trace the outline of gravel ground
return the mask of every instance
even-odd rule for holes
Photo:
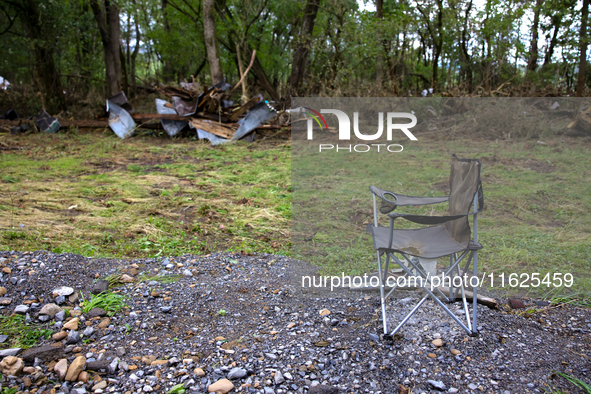
[[[135,260],[93,259],[71,254],[39,252],[0,252],[1,285],[7,292],[0,300],[2,317],[17,312],[54,331],[54,338],[43,339],[32,352],[2,350],[3,385],[28,393],[165,393],[181,382],[188,393],[205,393],[219,387],[222,392],[269,393],[544,393],[549,385],[575,394],[576,390],[553,371],[569,373],[587,382],[591,381],[590,356],[591,310],[565,305],[542,306],[528,317],[508,308],[494,311],[479,305],[480,336],[469,337],[431,301],[427,302],[401,331],[404,336],[391,343],[380,339],[379,299],[376,294],[351,292],[329,293],[303,292],[297,284],[302,273],[310,269],[282,256],[221,253],[208,255]],[[75,295],[57,295],[56,289],[65,285],[88,298],[98,280],[114,274],[125,274],[130,282],[109,289],[127,297],[127,308],[109,318],[99,310],[84,314]],[[391,300],[388,308],[393,318],[411,308],[421,295],[416,292],[406,291]],[[53,317],[39,313],[50,302],[69,313],[59,312]],[[154,280],[153,275],[178,275],[176,282],[164,283]],[[17,376],[6,376],[11,367],[18,369]],[[11,338],[0,338],[6,350]]]

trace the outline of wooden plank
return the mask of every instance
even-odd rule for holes
[[[230,139],[235,133],[236,129],[227,125],[225,125],[207,120],[197,119],[194,118],[189,121],[193,127],[203,130],[220,137]]]
[[[229,120],[233,122],[237,120],[239,116],[240,116],[249,110],[257,103],[260,101],[260,97],[254,97],[237,110],[232,113],[228,118]]]

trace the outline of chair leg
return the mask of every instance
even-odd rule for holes
[[[380,290],[380,298],[382,315],[383,331],[384,335],[388,333],[387,327],[386,308],[386,301],[384,295],[384,280],[382,272],[382,268],[380,252],[377,250],[378,270],[378,274]]]
[[[473,307],[472,330],[472,335],[477,335],[478,333],[477,316],[477,294],[478,286],[474,286],[472,287],[473,293]],[[472,253],[474,254],[473,259],[473,276],[477,277],[478,274],[477,269],[477,250]]]

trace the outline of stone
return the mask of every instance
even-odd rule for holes
[[[150,366],[168,365],[168,360],[155,360],[151,362]]]
[[[2,297],[7,294],[7,289],[4,287],[0,287],[0,297]]]
[[[124,275],[121,275],[120,280],[121,283],[131,283],[135,281],[136,280],[132,277],[126,274],[122,274]]]
[[[8,335],[0,335],[0,343],[3,343],[8,339]]]
[[[78,318],[74,318],[63,325],[63,329],[68,330],[78,330],[79,320]]]
[[[509,298],[508,301],[509,306],[513,309],[525,309],[526,307],[526,305],[521,300],[512,298]]]
[[[0,299],[0,305],[4,306],[11,305],[9,304],[13,301],[12,300],[11,298],[3,297],[1,298]]]
[[[118,359],[120,358],[116,358],[109,364],[108,368],[108,372],[111,374],[114,374],[117,370],[118,365],[120,360]]]
[[[74,289],[70,287],[66,286],[62,286],[57,288],[52,291],[52,294],[56,294],[58,296],[62,296],[66,297],[71,295],[74,293]]]
[[[203,369],[201,368],[195,368],[193,372],[198,377],[204,377],[205,375],[205,373]]]
[[[65,377],[68,369],[68,366],[67,359],[60,359],[55,365],[53,369],[54,371],[58,376],[59,380],[64,380]]]
[[[85,388],[81,387],[79,388],[73,388],[70,392],[70,394],[87,394],[87,392]]]
[[[208,392],[210,393],[214,392],[215,393],[220,392],[223,394],[225,394],[229,392],[235,388],[235,387],[232,382],[227,379],[222,379],[208,386]]]
[[[57,312],[54,317],[55,320],[59,322],[63,321],[65,318],[65,311],[62,310],[62,311]]]
[[[94,308],[93,308],[85,315],[89,318],[99,317],[103,317],[107,315],[107,311],[102,308],[96,307]]]
[[[30,307],[26,305],[19,305],[14,309],[14,313],[23,314],[27,314],[30,309]]]
[[[44,362],[50,362],[54,360],[57,360],[63,357],[63,350],[61,347],[57,347],[50,345],[46,345],[27,349],[21,356],[27,364],[33,364],[36,358],[40,359]]]
[[[84,369],[86,362],[86,358],[83,356],[78,356],[72,363],[68,369],[65,379],[65,380],[70,381],[77,381],[77,379],[79,375]]]
[[[451,349],[451,353],[454,355],[458,355],[461,354],[461,351],[460,351],[456,349]]]
[[[80,335],[77,331],[71,330],[68,335],[66,339],[66,344],[75,344],[79,342],[81,338]]]
[[[61,305],[65,303],[66,303],[66,299],[65,297],[60,295],[55,298],[55,303],[59,305]]]
[[[278,385],[282,384],[285,380],[285,379],[282,374],[278,369],[275,373],[274,380],[276,385]]]
[[[475,390],[479,387],[475,384],[473,383],[469,383],[471,384],[468,384],[468,388],[472,390]]]
[[[428,380],[427,381],[428,383],[436,389],[440,391],[444,391],[447,389],[445,385],[442,381]]]
[[[63,309],[54,303],[48,303],[43,306],[39,313],[41,315],[46,315],[51,317],[52,318],[59,312]]]
[[[89,374],[85,371],[83,371],[79,374],[78,379],[78,381],[85,383],[88,383],[89,378]]]
[[[89,326],[83,332],[84,337],[91,337],[94,332],[95,331],[93,327]]]
[[[8,349],[0,350],[0,357],[13,356],[15,356],[23,349],[19,348],[12,348]]]
[[[103,328],[107,328],[110,324],[110,320],[109,318],[105,318],[98,324],[98,328],[103,329]]]
[[[118,347],[115,349],[117,357],[121,357],[125,356],[126,352],[125,348],[123,347]]]
[[[96,371],[105,370],[107,369],[111,362],[111,361],[104,359],[102,360],[94,361],[90,361],[86,363],[86,370]]]
[[[11,268],[7,267],[3,267],[5,268],[2,268],[2,272],[8,274],[10,274],[12,272]]]
[[[91,391],[102,390],[106,388],[108,384],[106,380],[103,380],[97,383],[93,386],[92,385]]]
[[[107,280],[99,280],[95,283],[94,283],[91,289],[91,294],[95,294],[96,295],[105,292],[107,292],[109,287],[109,281]]]
[[[443,346],[443,340],[441,339],[436,339],[431,342],[434,346],[439,347]]]
[[[6,356],[0,363],[0,372],[4,375],[19,376],[22,371],[24,367],[24,363],[22,359],[14,356]]]
[[[184,269],[186,270],[183,270],[183,275],[186,277],[191,277],[193,276],[192,272],[188,269]]]
[[[247,371],[245,369],[236,367],[237,368],[232,368],[228,374],[227,378],[232,380],[235,379],[240,379],[246,376],[247,375]]]
[[[148,366],[149,366],[153,363],[152,362],[156,360],[156,356],[150,355],[142,357],[142,362]]]
[[[69,334],[65,331],[61,331],[52,335],[52,339],[55,341],[60,341],[67,337],[68,335]]]
[[[437,358],[437,355],[434,353],[428,353],[427,357],[428,356],[430,358]]]
[[[309,389],[308,394],[339,394],[339,389],[336,387],[329,386],[325,385],[317,385]]]
[[[79,297],[77,292],[74,293],[68,297],[68,299],[70,303],[74,303],[77,302]]]
[[[320,316],[326,316],[330,315],[331,312],[327,309],[323,309],[319,311]]]

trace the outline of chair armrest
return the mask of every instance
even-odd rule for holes
[[[474,214],[474,212],[467,213],[462,215],[442,216],[430,216],[418,215],[399,213],[393,212],[388,215],[391,219],[395,219],[399,217],[403,218],[412,222],[419,224],[430,225],[439,224],[458,219]]]
[[[383,200],[382,207],[380,208],[380,212],[386,214],[393,211],[398,206],[414,206],[434,204],[445,202],[449,200],[449,196],[434,197],[430,197],[408,196],[388,191],[374,186],[370,186],[369,189],[373,194]]]

